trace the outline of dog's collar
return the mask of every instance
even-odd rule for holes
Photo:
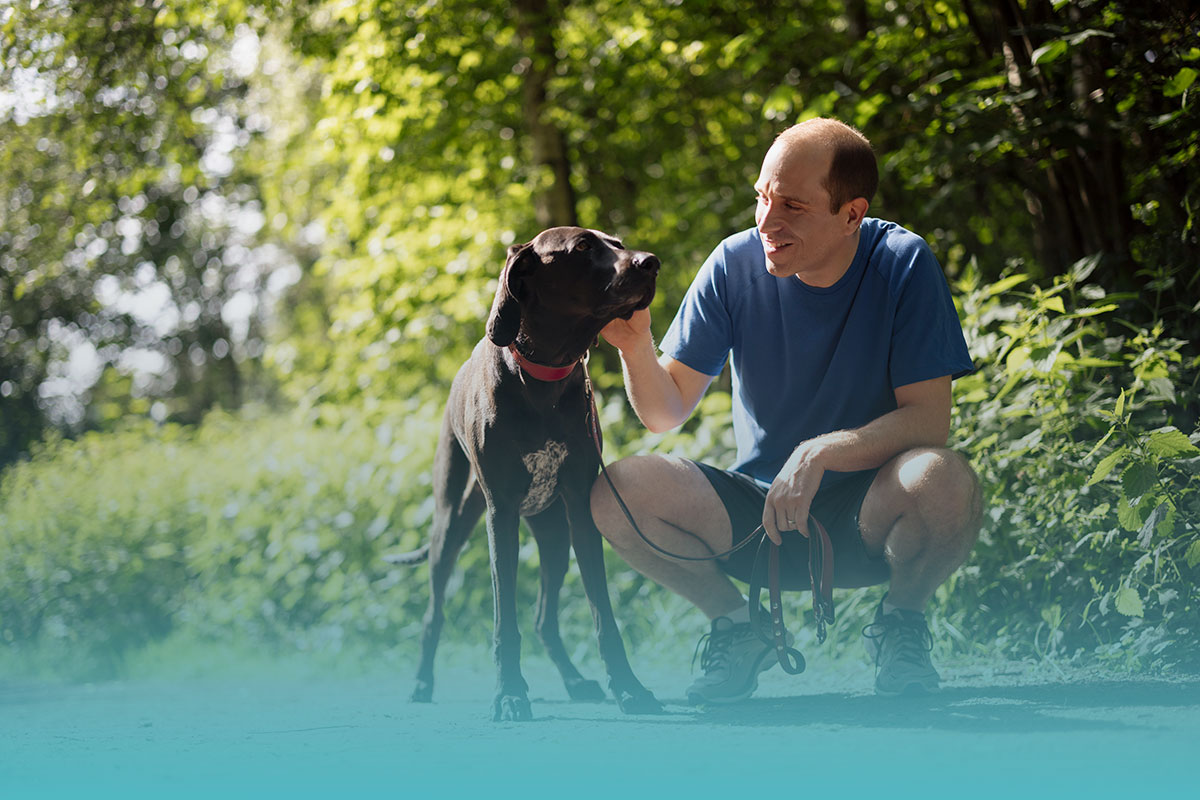
[[[579,362],[573,362],[565,366],[553,367],[537,363],[532,361],[520,353],[514,342],[507,348],[518,366],[525,372],[537,380],[548,382],[553,382],[563,380],[571,374]]]

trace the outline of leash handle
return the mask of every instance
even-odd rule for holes
[[[809,544],[809,572],[818,642],[823,643],[827,637],[826,625],[833,623],[835,619],[832,595],[833,583],[833,552],[832,543],[824,526],[814,517],[810,515],[809,520],[810,539]]]
[[[793,675],[802,673],[806,667],[805,659],[799,651],[789,646],[786,639],[787,634],[783,619],[779,573],[779,555],[780,547],[772,542],[770,546],[768,568],[769,597],[773,639],[779,664],[784,671]]]

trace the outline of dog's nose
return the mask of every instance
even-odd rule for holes
[[[633,264],[635,268],[653,272],[657,272],[660,267],[660,261],[654,254],[642,252],[638,252],[633,259]]]

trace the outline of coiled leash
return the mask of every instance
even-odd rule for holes
[[[759,525],[750,535],[726,551],[706,556],[687,556],[666,550],[649,539],[637,524],[607,471],[602,452],[602,437],[595,398],[585,358],[584,377],[592,437],[600,459],[601,472],[627,521],[644,543],[660,554],[677,560],[698,562],[715,560],[731,555],[757,539],[758,544],[751,572],[749,612],[756,633],[763,642],[774,645],[781,668],[789,674],[801,674],[806,666],[803,654],[787,644],[787,633],[783,618],[779,570],[780,548],[766,536],[763,526]],[[833,576],[833,550],[827,531],[820,522],[809,515],[809,573],[818,643],[824,643],[827,634],[826,625],[834,622],[834,608],[832,598]],[[759,601],[762,586],[758,568],[763,545],[768,544],[768,585],[770,604],[770,636],[765,634]]]

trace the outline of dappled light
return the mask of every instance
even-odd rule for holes
[[[971,559],[938,593],[936,619],[947,658],[965,653],[1154,669],[1194,666],[1200,653],[1199,276],[1198,270],[1200,17],[1183,3],[864,0],[766,3],[303,0],[291,4],[184,0],[12,0],[0,8],[0,648],[19,654],[66,645],[81,653],[63,672],[118,675],[126,655],[180,632],[310,648],[411,641],[419,631],[426,573],[386,565],[383,554],[418,546],[431,519],[430,474],[440,409],[455,373],[481,335],[508,249],[561,222],[606,230],[661,258],[652,332],[661,338],[702,261],[724,237],[754,225],[755,176],[774,135],[795,122],[828,115],[858,126],[878,153],[881,187],[868,212],[924,235],[946,273],[977,371],[956,381],[952,445],[972,460],[985,489],[985,527]],[[677,432],[647,434],[624,400],[620,358],[604,343],[591,356],[608,458],[655,451],[721,462],[733,451],[728,371]],[[612,557],[609,582],[630,648],[674,638],[689,609]],[[450,588],[459,636],[484,638],[490,625],[486,545],[478,531]],[[828,648],[842,654],[869,619],[868,592],[847,592]],[[585,640],[591,623],[575,575],[568,582],[563,628]],[[529,557],[521,565],[522,609],[532,605],[537,578]]]

